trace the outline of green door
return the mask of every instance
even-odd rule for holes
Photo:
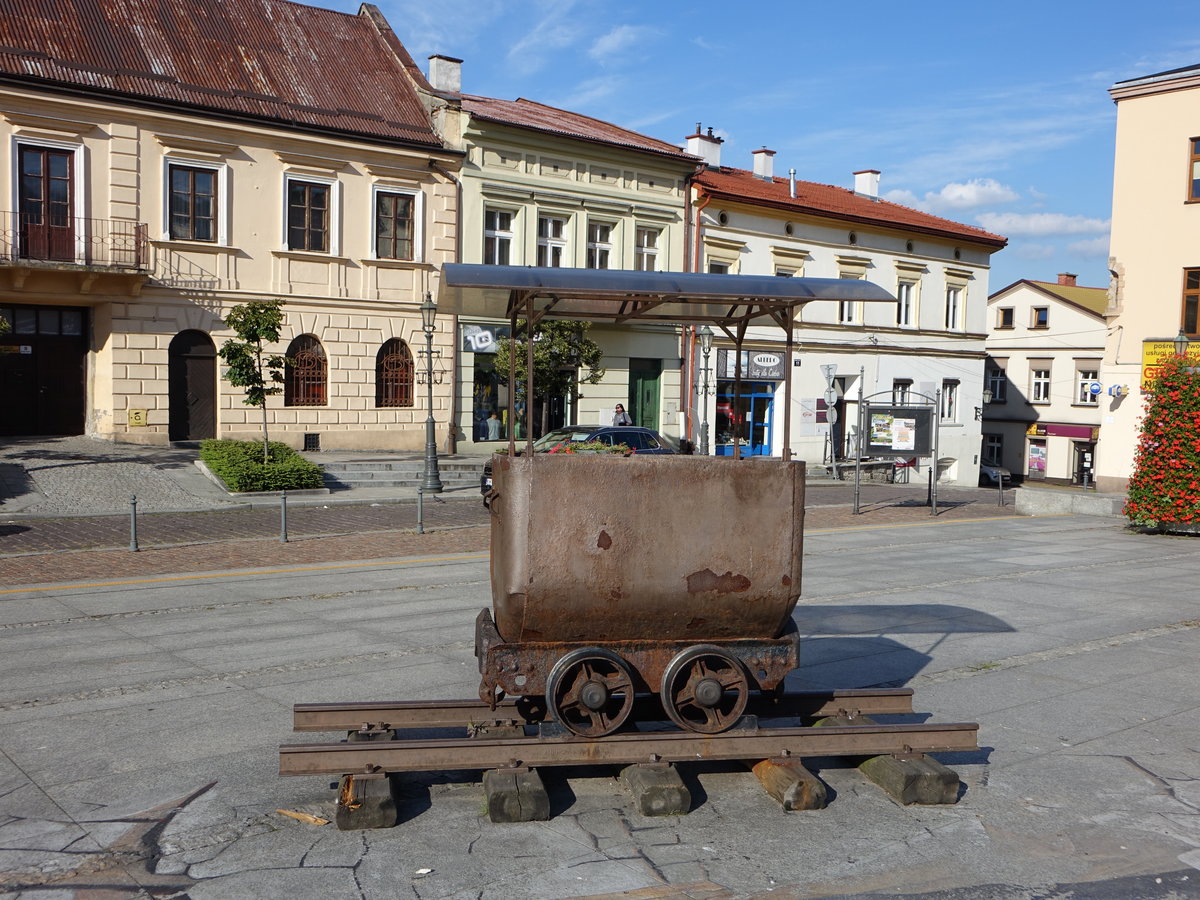
[[[635,426],[659,430],[659,402],[662,362],[657,359],[630,358],[629,392],[627,409]]]

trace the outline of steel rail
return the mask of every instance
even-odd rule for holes
[[[535,724],[544,717],[544,706],[533,712],[529,707],[510,699],[500,703],[495,711],[479,700],[360,702],[295,704],[293,730],[299,732],[368,731],[487,726],[511,726]],[[866,689],[796,692],[786,693],[777,699],[754,696],[747,711],[763,718],[796,718],[839,715],[883,715],[912,713],[912,688],[870,690]],[[651,697],[639,697],[632,715],[640,721],[662,718],[662,710],[657,700]]]
[[[523,766],[597,765],[710,760],[757,760],[780,757],[901,754],[976,750],[978,725],[974,723],[803,727],[726,732],[712,736],[685,732],[648,732],[618,733],[595,740],[579,738],[473,738],[402,740],[280,746],[280,776],[489,769]]]

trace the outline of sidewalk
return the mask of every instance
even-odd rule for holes
[[[287,541],[283,541],[281,506],[278,496],[264,496],[258,505],[232,499],[194,467],[195,451],[136,447],[75,437],[10,443],[0,448],[0,585],[59,583],[101,579],[128,579],[167,573],[292,566],[303,563],[377,559],[442,553],[487,552],[489,518],[476,488],[457,488],[424,497],[423,534],[418,534],[416,491],[410,488],[356,487],[326,495],[288,498]],[[996,490],[938,487],[939,515],[932,517],[925,486],[864,482],[860,489],[860,515],[853,514],[853,483],[817,480],[807,486],[806,530],[952,522],[1018,514],[1012,490],[1006,491],[1002,507]],[[129,498],[137,493],[137,552],[133,552]],[[321,460],[356,456],[322,453]]]

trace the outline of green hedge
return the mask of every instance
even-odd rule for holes
[[[265,465],[262,461],[262,443],[254,441],[206,440],[201,442],[200,458],[225,484],[232,492],[247,492],[293,490],[319,488],[323,486],[322,469],[305,459],[287,445],[277,442],[269,442],[270,461]]]

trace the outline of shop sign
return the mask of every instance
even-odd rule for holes
[[[770,351],[741,351],[741,378],[751,380],[783,380],[785,376],[785,361],[784,354]],[[717,378],[722,379],[732,379],[736,377],[735,364],[738,358],[732,350],[718,350],[717,367]]]
[[[1027,426],[1026,435],[1032,437],[1064,437],[1079,440],[1097,440],[1099,428],[1095,426],[1048,423],[1034,423]]]
[[[0,354],[15,354],[32,355],[32,345],[0,345]]]
[[[1147,390],[1147,384],[1164,359],[1171,357],[1175,355],[1174,339],[1151,339],[1142,341],[1142,364],[1141,387],[1143,391]],[[1189,357],[1194,357],[1195,353],[1189,353]]]
[[[461,329],[461,349],[466,352],[492,354],[496,353],[498,349],[498,342],[503,339],[507,339],[510,333],[510,325],[496,325],[462,324]]]

